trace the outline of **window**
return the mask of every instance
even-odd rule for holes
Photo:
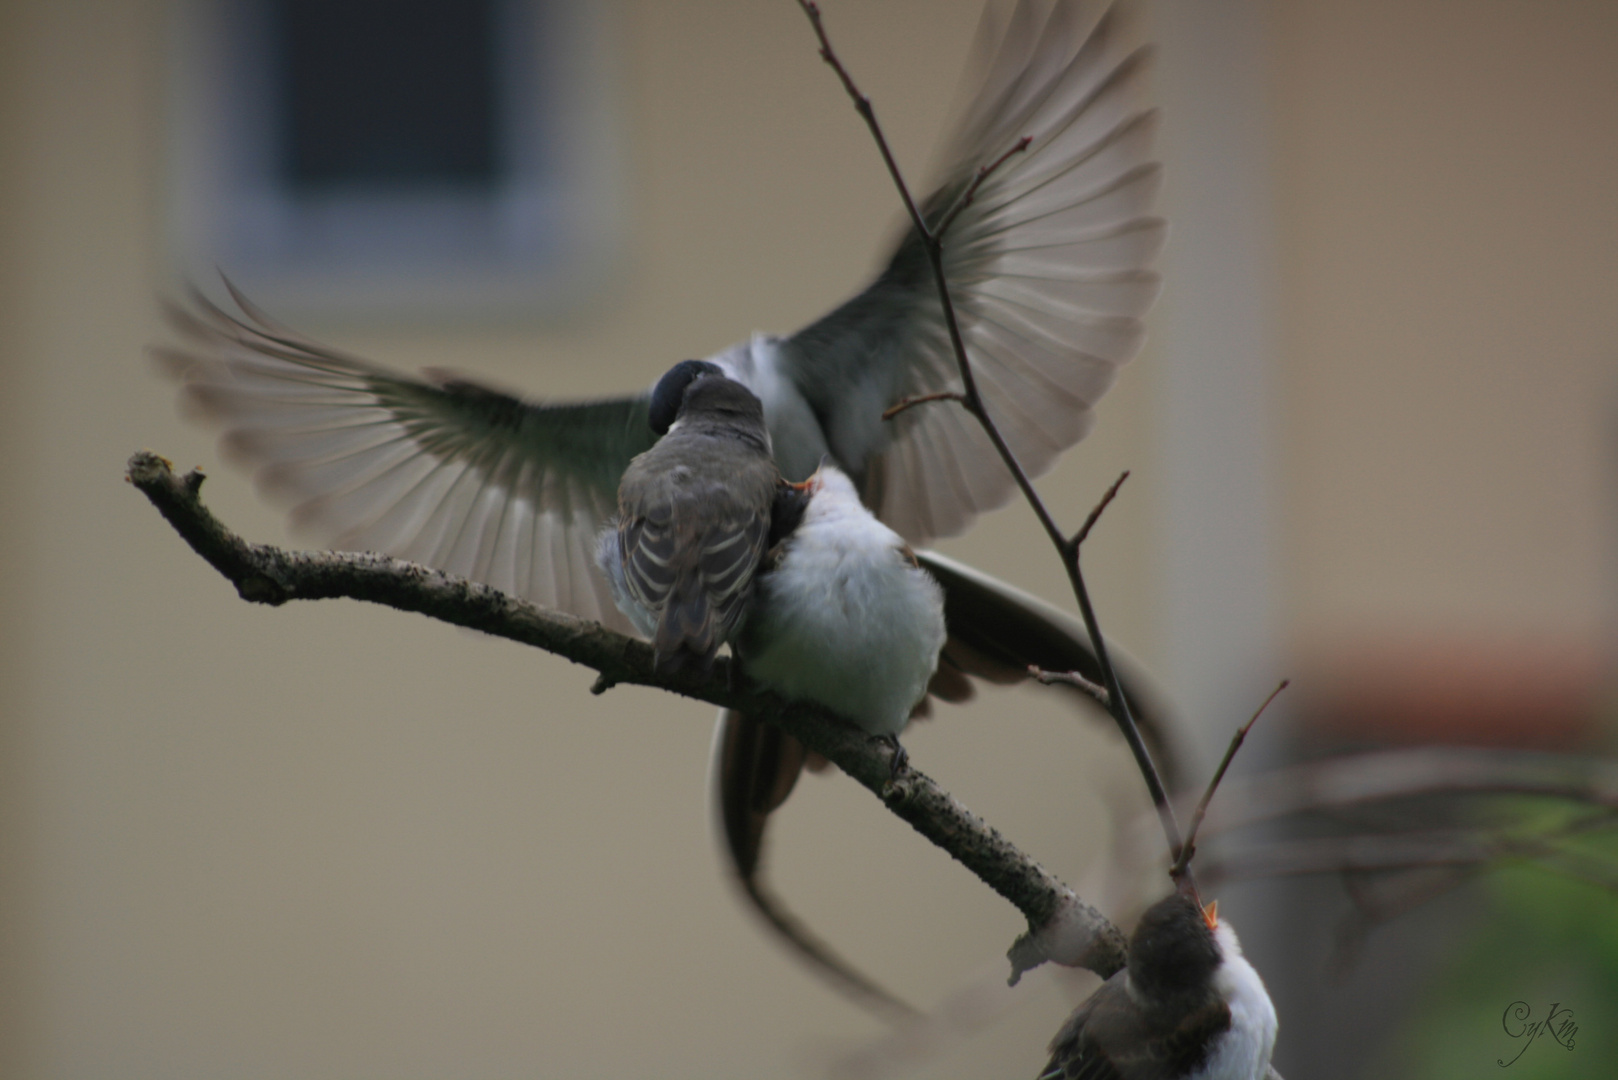
[[[208,289],[220,269],[277,315],[421,317],[556,315],[581,304],[604,279],[619,245],[622,205],[601,5],[576,0],[196,0],[180,7],[176,36],[169,222],[180,273]]]

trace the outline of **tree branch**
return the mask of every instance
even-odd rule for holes
[[[724,658],[706,675],[696,671],[656,672],[651,646],[590,621],[540,607],[480,584],[380,554],[290,550],[244,541],[213,516],[200,499],[202,472],[176,476],[169,462],[148,450],[132,455],[125,474],[197,553],[233,583],[244,600],[276,606],[291,600],[347,598],[382,604],[545,649],[598,672],[597,691],[619,683],[654,687],[746,713],[772,723],[833,762],[919,832],[940,847],[1022,912],[1032,929],[1011,948],[1014,975],[1047,959],[1092,970],[1105,977],[1124,965],[1124,935],[1097,910],[913,766],[892,779],[892,748],[815,705],[787,702],[733,677]]]
[[[1060,672],[1044,670],[1030,664],[1028,669],[1029,675],[1044,686],[1061,683],[1074,686],[1088,694],[1101,705],[1106,708],[1109,704],[1109,694],[1105,687],[1092,681],[1075,671]]]
[[[1213,796],[1218,789],[1235,755],[1243,744],[1249,732],[1268,706],[1289,684],[1289,680],[1282,680],[1242,727],[1238,728],[1205,791],[1192,813],[1190,824],[1179,852],[1169,870],[1170,876],[1177,881],[1185,874],[1196,851],[1196,838]]]
[[[942,391],[914,397],[907,397],[884,411],[881,417],[884,421],[890,420],[908,410],[922,404],[940,401],[950,401],[964,404],[967,400],[963,394],[953,391]]]
[[[1173,859],[1178,859],[1182,849],[1181,835],[1169,796],[1134,719],[1109,657],[1079,564],[1081,543],[1122,482],[1116,482],[1090,515],[1081,531],[1071,539],[1065,536],[987,410],[970,363],[945,272],[942,234],[966,201],[948,209],[937,227],[929,226],[892,155],[870,99],[858,87],[831,46],[818,5],[812,0],[798,0],[819,41],[821,58],[834,70],[871,134],[928,257],[949,340],[962,382],[961,394],[941,393],[901,402],[883,415],[887,419],[922,401],[957,400],[978,421],[1059,554],[1085,623],[1109,699],[1106,706],[1134,755],[1160,820]],[[974,195],[981,182],[1014,155],[1026,150],[1031,140],[1025,136],[1006,152],[980,168],[966,195]],[[1189,867],[1181,875],[1195,887]]]

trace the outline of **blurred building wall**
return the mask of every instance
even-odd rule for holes
[[[1528,742],[1600,707],[1618,598],[1618,303],[1618,201],[1618,144],[1611,136],[1618,113],[1618,7],[1597,2],[1280,4],[1273,10],[1282,354],[1276,373],[1285,407],[1278,419],[1286,510],[1285,578],[1293,654],[1341,689],[1355,669],[1378,668],[1386,682],[1411,681],[1403,697],[1433,705],[1458,701],[1473,724],[1510,729],[1489,698],[1527,720],[1526,731],[1498,730],[1500,740]],[[1382,709],[1357,699],[1396,728],[1412,720],[1395,701]],[[1434,708],[1450,738],[1467,736]]]
[[[1618,143],[1608,136],[1618,113],[1618,9],[1608,3],[1499,1],[1458,7],[1439,3],[1274,4],[1284,278],[1287,482],[1292,547],[1289,570],[1295,623],[1308,636],[1403,623],[1414,633],[1477,620],[1505,629],[1588,635],[1611,625],[1615,462],[1618,458],[1618,265],[1618,203],[1606,196],[1618,181]]]
[[[9,1076],[806,1074],[880,1028],[805,976],[761,935],[718,877],[704,799],[709,709],[627,688],[593,699],[587,674],[554,659],[384,610],[344,604],[275,611],[247,608],[120,481],[123,459],[143,445],[208,469],[210,504],[249,538],[285,539],[278,515],[218,460],[209,435],[181,424],[141,351],[163,335],[153,298],[174,288],[162,251],[165,7],[157,3],[15,0],[0,9],[0,351],[9,390],[0,404],[0,537],[9,571],[0,587],[0,1071]],[[1300,656],[1408,636],[1591,642],[1610,621],[1618,262],[1617,13],[1610,4],[1402,1],[1347,5],[1297,0],[1258,8],[1272,96],[1276,335],[1271,389],[1281,635]],[[575,396],[647,385],[671,360],[705,354],[751,331],[799,327],[863,281],[898,221],[887,178],[792,4],[708,3],[619,5],[633,241],[615,289],[565,322],[460,330],[325,327],[338,344],[399,366],[452,365],[538,395]],[[775,881],[813,925],[908,997],[926,1004],[976,975],[999,978],[1017,915],[842,779],[807,778],[783,817],[772,853]],[[908,740],[917,763],[1070,881],[1102,845],[1095,788],[1129,772],[1113,742],[1021,692],[942,715]],[[1122,467],[1137,473],[1086,552],[1104,620],[1150,666],[1163,657],[1161,399],[1150,347],[1104,403],[1099,430],[1042,483],[1062,519],[1075,523]],[[832,37],[877,104],[903,165],[922,173],[977,16],[975,0],[826,5]],[[1077,985],[1039,976],[1023,1009],[920,1071],[944,1077],[1034,1070]],[[945,549],[1058,601],[1063,577],[1024,512],[1012,507]]]

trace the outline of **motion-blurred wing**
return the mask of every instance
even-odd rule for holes
[[[292,503],[294,523],[312,527],[337,549],[380,551],[483,582],[515,595],[631,632],[592,559],[597,534],[616,517],[617,482],[632,457],[654,444],[644,396],[565,405],[534,404],[462,379],[446,376],[408,377],[292,335],[273,325],[237,295],[247,318],[238,319],[198,297],[194,311],[173,308],[170,315],[186,344],[155,352],[161,367],[184,383],[186,401],[223,426],[225,451],[255,469],[261,486]]]
[[[1086,0],[1021,0],[1006,20],[986,12],[975,50],[983,82],[946,149],[944,179],[921,209],[935,227],[984,166],[994,162],[1026,135],[1033,141],[994,170],[944,235],[945,270],[976,378],[993,416],[1025,470],[1037,475],[1090,429],[1093,406],[1142,343],[1142,316],[1158,293],[1158,277],[1149,268],[1164,238],[1164,222],[1148,215],[1159,186],[1161,168],[1149,159],[1156,114],[1144,106],[1149,52],[1134,46],[1122,10]],[[827,442],[879,517],[914,544],[962,531],[978,512],[1002,504],[1013,490],[1011,478],[976,422],[955,404],[925,404],[884,423],[880,413],[902,399],[961,387],[924,246],[910,231],[877,281],[857,297],[782,343],[786,372],[827,427]]]
[[[1085,627],[1079,619],[1038,598],[935,551],[917,551],[918,562],[943,586],[948,639],[941,658],[941,672],[947,664],[975,679],[995,683],[1017,682],[1027,678],[1029,665],[1051,672],[1076,672],[1092,682],[1102,682],[1102,674]],[[1107,640],[1107,651],[1132,714],[1167,789],[1178,791],[1187,783],[1183,752],[1177,744],[1172,712],[1142,667],[1114,641]],[[1067,683],[1054,683],[1048,689],[1071,698],[1085,716],[1111,728],[1112,718],[1084,691]],[[931,691],[937,694],[937,679]]]

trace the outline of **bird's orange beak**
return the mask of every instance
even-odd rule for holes
[[[1217,910],[1217,900],[1213,900],[1203,907],[1202,911],[1205,922],[1210,931],[1216,930],[1218,921]]]

